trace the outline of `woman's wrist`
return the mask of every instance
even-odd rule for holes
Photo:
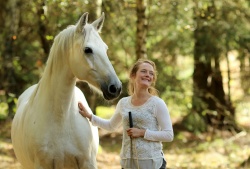
[[[91,122],[92,116],[92,114],[88,114],[87,117]]]
[[[146,130],[145,129],[141,129],[141,133],[140,131],[141,135],[140,133],[141,137],[144,137]]]

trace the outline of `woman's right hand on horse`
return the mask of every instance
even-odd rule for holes
[[[83,117],[87,117],[90,121],[92,117],[92,115],[93,114],[89,113],[88,112],[85,108],[81,102],[78,102],[79,112]]]

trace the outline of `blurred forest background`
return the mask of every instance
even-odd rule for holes
[[[158,71],[158,81],[156,86],[162,99],[164,99],[169,108],[175,131],[175,140],[171,143],[164,143],[164,149],[169,168],[248,168],[250,164],[250,87],[250,0],[244,0],[109,0],[38,0],[34,1],[26,0],[1,0],[0,5],[0,131],[0,168],[19,168],[11,146],[10,130],[11,122],[15,114],[16,105],[18,96],[27,88],[33,84],[38,82],[46,65],[46,61],[55,36],[69,25],[75,24],[84,12],[89,12],[89,22],[93,21],[100,16],[101,12],[105,12],[105,20],[101,35],[105,43],[109,46],[108,55],[123,85],[122,97],[127,95],[128,70],[138,58],[149,58],[156,63]],[[100,131],[100,144],[102,148],[98,156],[99,168],[119,168],[120,133],[113,134]],[[112,102],[108,102],[90,90],[87,84],[79,81],[77,84],[85,94],[93,111],[101,116],[106,109],[112,110],[118,99]]]

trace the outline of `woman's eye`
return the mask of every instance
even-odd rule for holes
[[[84,49],[85,54],[92,54],[93,52],[91,48],[87,47]]]

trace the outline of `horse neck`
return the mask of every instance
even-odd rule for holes
[[[48,109],[50,109],[46,111],[49,113],[54,112],[52,113],[56,116],[62,117],[67,114],[71,104],[74,92],[74,88],[76,81],[76,79],[68,74],[66,70],[65,71],[66,66],[64,66],[64,70],[62,70],[59,72],[53,72],[52,74],[48,74],[46,71],[39,83],[39,86],[37,94],[38,98],[45,106],[45,108],[48,104]]]
[[[67,113],[70,106],[73,95],[74,87],[76,83],[76,79],[72,73],[71,72],[68,63],[68,58],[70,54],[69,49],[71,48],[63,43],[58,46],[54,44],[53,44],[45,70],[43,76],[40,81],[39,84],[38,94],[40,98],[42,98],[44,103],[48,105],[49,105],[53,112],[58,113],[58,115],[62,116],[63,114]]]

